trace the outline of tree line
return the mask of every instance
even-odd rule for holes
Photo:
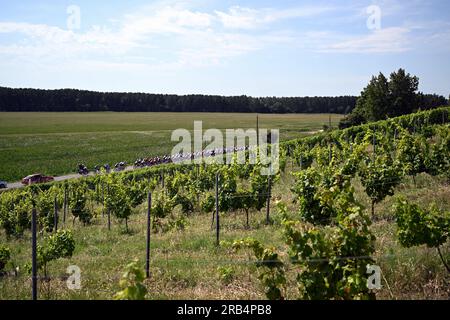
[[[409,79],[404,74],[400,74],[398,93],[390,94],[386,78],[381,73],[378,78],[374,77],[362,93],[361,97],[351,96],[321,97],[252,97],[248,96],[188,95],[105,92],[100,92],[72,89],[47,90],[43,89],[15,88],[0,87],[0,111],[21,112],[91,112],[102,111],[125,112],[230,112],[253,113],[327,113],[350,114],[342,123],[343,127],[384,119],[390,116],[396,116],[413,112],[419,109],[430,109],[448,104],[447,100],[441,95],[417,93],[418,79]],[[400,111],[389,114],[386,110]]]
[[[327,97],[264,97],[234,96],[202,95],[181,95],[163,94],[129,93],[99,92],[70,89],[51,90],[33,89],[21,89],[0,87],[0,111],[21,111],[66,112],[71,111],[84,112],[103,111],[126,112],[231,112],[254,113],[334,113],[345,114],[351,112],[356,104],[357,97],[351,96]]]

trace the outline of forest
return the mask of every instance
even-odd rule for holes
[[[99,92],[71,89],[51,90],[29,89],[16,89],[0,87],[0,111],[38,111],[51,112],[68,111],[87,112],[102,111],[125,112],[230,112],[253,113],[337,113],[344,114],[349,112],[355,107],[357,97],[350,96],[332,97],[271,97],[257,98],[246,96],[190,95],[180,95],[133,93]]]
[[[348,114],[355,108],[358,96],[319,97],[260,97],[238,96],[200,95],[181,95],[134,93],[100,92],[71,89],[48,90],[38,89],[23,89],[0,87],[0,111],[29,112],[33,111],[48,112],[89,112],[102,111],[125,112],[230,112],[253,113],[327,113]],[[421,109],[429,109],[448,104],[447,100],[442,96],[434,94],[426,94],[418,93]]]

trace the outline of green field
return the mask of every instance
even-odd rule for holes
[[[100,112],[98,113],[0,113],[0,154],[2,161],[0,168],[0,180],[17,181],[27,174],[38,172],[51,175],[59,175],[74,172],[78,163],[85,163],[89,168],[106,163],[112,164],[121,161],[133,162],[138,158],[168,154],[176,143],[169,140],[174,129],[183,128],[192,131],[194,121],[203,120],[203,129],[214,128],[222,129],[249,128],[256,128],[256,114],[210,113],[122,113]],[[321,130],[326,123],[328,126],[330,116],[326,114],[298,114],[272,115],[259,115],[260,128],[279,129],[282,140],[295,138]],[[336,126],[342,115],[331,115],[332,126]]]

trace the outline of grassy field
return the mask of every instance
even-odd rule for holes
[[[256,114],[204,113],[118,113],[104,112],[102,113],[0,113],[0,155],[2,162],[0,169],[0,180],[15,181],[30,173],[37,172],[53,175],[58,175],[74,172],[78,163],[85,163],[89,168],[106,163],[112,164],[121,161],[134,162],[137,158],[168,154],[176,143],[169,140],[174,129],[183,128],[192,131],[194,121],[203,120],[203,129],[214,128],[222,129],[235,128],[256,128]],[[280,129],[281,140],[296,138],[322,129],[324,124],[329,124],[329,114],[289,114],[287,115],[260,115],[260,128]],[[331,115],[332,126],[336,126],[342,115]]]
[[[209,215],[197,212],[188,219],[188,225],[184,231],[172,231],[152,235],[151,266],[151,278],[145,282],[151,299],[265,299],[263,291],[256,276],[256,267],[251,263],[252,255],[244,252],[235,253],[225,248],[215,248],[215,233],[210,229],[211,219]],[[125,266],[136,257],[144,266],[145,256],[145,206],[141,206],[131,218],[129,234],[125,232],[124,227],[113,221],[113,230],[107,231],[106,217],[98,216],[93,225],[84,227],[77,222],[74,227],[70,221],[66,227],[74,230],[76,249],[74,257],[51,262],[49,270],[52,280],[39,282],[39,299],[111,299],[119,289],[119,281]],[[393,199],[389,197],[376,207],[376,217],[372,229],[377,238],[375,261],[382,269],[382,289],[377,292],[377,299],[448,299],[450,292],[448,275],[435,250],[423,246],[407,249],[400,246],[395,235],[396,228],[391,211]],[[222,241],[252,236],[268,246],[273,245],[286,254],[280,225],[264,226],[264,213],[251,212],[251,228],[246,230],[244,213],[234,212],[222,216]],[[443,180],[423,174],[418,177],[416,187],[411,178],[406,178],[396,191],[411,200],[427,203],[435,201],[443,209],[450,210],[450,188]],[[5,277],[0,280],[0,299],[30,299],[30,276],[21,269],[18,277]],[[30,234],[21,239],[8,241],[15,265],[21,266],[30,261]],[[290,205],[291,214],[296,214],[289,188],[292,183],[292,175],[286,173],[274,189],[274,196]],[[82,289],[78,291],[68,291],[65,282],[65,269],[73,263],[82,269]],[[296,299],[295,269],[288,271],[289,278],[287,298]],[[354,180],[357,199],[366,207],[370,209],[370,203],[358,180]],[[230,268],[230,277],[225,281],[221,280],[218,267]],[[449,249],[448,245],[442,249],[448,257]],[[272,217],[276,219],[275,207],[272,207]],[[0,242],[5,240],[5,235],[0,232]],[[287,172],[296,171],[289,166]]]

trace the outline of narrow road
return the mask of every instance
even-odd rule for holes
[[[79,174],[74,173],[72,174],[65,175],[54,177],[54,181],[62,181],[82,178],[83,176]],[[25,185],[24,185],[19,181],[20,182],[8,183],[8,187],[5,189],[0,190],[0,191],[4,191],[13,189],[17,189],[25,187]],[[122,171],[130,171],[135,170],[133,166],[128,166]],[[95,172],[88,172],[90,173],[89,174],[85,176],[95,176]]]

